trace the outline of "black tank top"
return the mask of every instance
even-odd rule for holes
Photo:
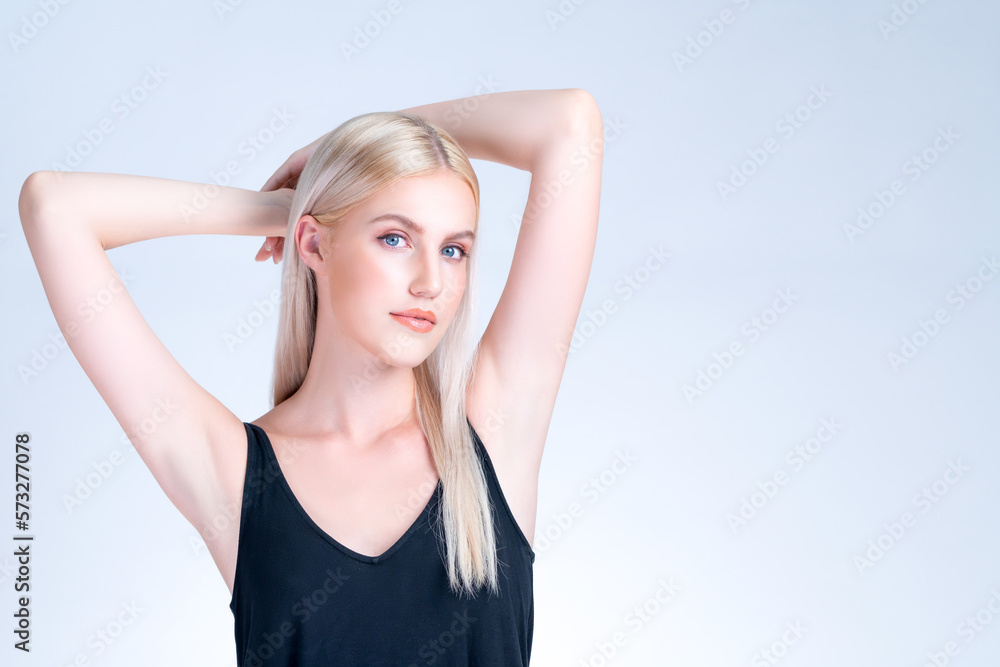
[[[473,598],[451,592],[443,559],[444,545],[440,527],[433,524],[443,491],[440,480],[424,511],[398,541],[376,558],[357,553],[333,539],[308,516],[286,482],[267,434],[259,426],[244,422],[248,438],[248,454],[243,493],[235,579],[230,607],[234,615],[238,667],[286,667],[462,665],[528,667],[533,633],[533,566],[535,555],[506,502],[488,453],[469,422],[477,454],[482,462],[494,516],[500,595],[481,587]]]

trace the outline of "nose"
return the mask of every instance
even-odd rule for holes
[[[430,298],[437,296],[441,290],[440,259],[431,252],[422,252],[416,262],[416,272],[410,286],[410,290],[413,295]]]

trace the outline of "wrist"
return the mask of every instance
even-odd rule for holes
[[[261,230],[260,236],[271,236],[284,237],[286,233],[290,211],[291,202],[294,190],[290,188],[282,188],[272,191],[258,192],[259,200],[258,209],[260,213],[259,226]]]

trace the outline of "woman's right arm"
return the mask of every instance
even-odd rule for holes
[[[241,420],[201,387],[180,366],[144,320],[104,252],[111,248],[159,237],[189,234],[284,235],[292,190],[261,192],[133,175],[41,171],[30,174],[20,190],[19,209],[23,230],[53,314],[69,347],[169,499],[200,533],[237,496],[243,483],[241,463],[246,461],[246,436]]]

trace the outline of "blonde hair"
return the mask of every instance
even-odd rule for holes
[[[294,232],[301,215],[310,214],[333,234],[351,209],[402,178],[432,174],[445,167],[468,183],[474,195],[477,227],[479,214],[479,183],[467,155],[448,132],[414,115],[400,112],[369,112],[350,119],[323,137],[299,176],[291,203],[283,255],[282,292],[275,358],[272,401],[275,407],[296,392],[306,376],[315,340],[317,313],[316,276],[295,250]],[[469,335],[475,320],[473,287],[478,243],[472,245],[467,262],[467,286],[449,329],[430,356],[414,368],[416,411],[444,489],[437,526],[443,526],[445,551],[444,558],[451,589],[457,593],[465,591],[474,596],[474,590],[485,583],[494,593],[498,590],[496,549],[493,520],[484,471],[476,454],[467,421],[465,397],[479,347],[469,353]]]

